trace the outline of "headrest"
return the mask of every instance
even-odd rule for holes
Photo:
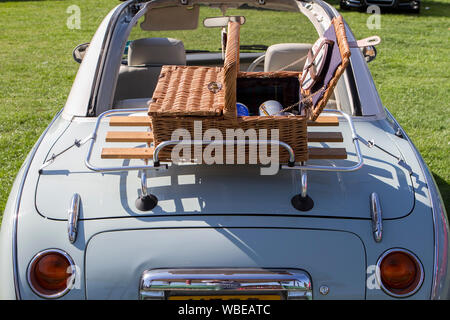
[[[131,42],[128,52],[128,66],[147,65],[186,65],[186,58],[185,49],[182,41],[180,40],[169,38],[143,38]]]
[[[267,49],[265,57],[264,70],[266,72],[278,71],[279,70],[298,60],[300,58],[305,57],[308,53],[312,46],[311,44],[293,43],[283,43],[277,44],[271,46]],[[301,71],[303,68],[305,61],[306,60],[302,60],[283,70],[286,71]]]

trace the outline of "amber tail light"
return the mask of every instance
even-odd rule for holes
[[[387,293],[395,297],[406,297],[415,293],[420,287],[423,281],[424,275],[423,269],[421,264],[417,257],[409,251],[402,249],[391,249],[386,252],[379,258],[377,271],[378,275],[378,280],[383,290]]]
[[[45,298],[58,298],[64,295],[71,289],[75,279],[75,267],[73,261],[69,255],[62,250],[54,249],[39,252],[31,261],[28,268],[28,281],[31,288],[38,295]]]

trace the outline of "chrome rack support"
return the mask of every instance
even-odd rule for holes
[[[148,211],[154,208],[158,204],[158,199],[153,195],[148,192],[147,185],[147,170],[155,170],[160,171],[165,170],[169,167],[166,164],[161,166],[159,163],[151,165],[145,160],[145,166],[128,166],[106,167],[98,167],[91,164],[90,161],[92,153],[97,137],[97,133],[103,118],[113,114],[127,114],[137,112],[144,112],[148,110],[145,108],[137,108],[135,109],[131,109],[109,110],[101,114],[98,118],[93,132],[91,138],[92,138],[85,161],[86,167],[91,170],[97,172],[136,171],[140,171],[141,183],[141,194],[135,202],[137,209],[143,211]]]
[[[305,165],[306,164],[298,165],[282,165],[281,169],[314,171],[321,171],[344,172],[350,172],[359,170],[364,165],[363,157],[360,149],[358,136],[354,127],[353,121],[349,115],[339,110],[325,109],[321,113],[338,113],[342,115],[346,120],[349,124],[352,136],[352,139],[358,159],[358,163],[352,166],[345,167],[335,166],[327,166]]]
[[[97,133],[102,119],[107,116],[113,114],[126,114],[138,112],[145,112],[149,109],[145,108],[138,108],[134,109],[119,109],[109,110],[103,113],[98,117],[94,130],[92,134],[92,138],[85,161],[86,167],[91,170],[97,172],[110,172],[125,171],[148,170],[156,170],[158,171],[165,170],[169,167],[166,165],[160,165],[152,164],[154,165],[134,166],[128,166],[106,167],[99,167],[95,166],[90,163],[93,149],[97,138]]]
[[[301,193],[297,195],[294,196],[291,200],[291,202],[294,208],[301,211],[307,211],[311,210],[314,206],[314,202],[311,197],[307,194],[307,171],[305,170],[301,170]],[[304,163],[301,164],[304,165]]]
[[[140,170],[141,184],[141,195],[136,199],[135,204],[138,210],[143,211],[147,211],[151,210],[157,205],[158,201],[157,197],[152,194],[149,193],[147,187],[147,172],[144,168],[144,170]]]
[[[352,136],[352,139],[358,159],[358,163],[355,165],[347,167],[331,166],[323,166],[307,165],[303,162],[299,165],[282,165],[281,169],[298,170],[301,172],[301,193],[295,196],[290,200],[294,208],[301,211],[307,211],[311,210],[314,206],[314,202],[311,197],[307,195],[307,170],[318,171],[327,171],[348,172],[355,171],[359,169],[363,166],[363,156],[362,156],[359,144],[359,137],[356,132],[351,116],[339,110],[325,109],[322,113],[338,113],[342,115],[346,120],[349,124]]]

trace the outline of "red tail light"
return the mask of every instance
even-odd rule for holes
[[[28,270],[28,281],[33,291],[40,296],[46,298],[57,298],[62,296],[70,290],[74,280],[75,274],[74,264],[69,255],[60,250],[53,249],[38,253],[31,261]]]
[[[379,281],[383,289],[389,294],[396,297],[406,297],[415,293],[420,287],[423,281],[424,274],[422,266],[417,257],[410,252],[402,249],[392,249],[383,254],[380,258],[378,264],[379,270]]]

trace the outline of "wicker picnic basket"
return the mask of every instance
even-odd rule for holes
[[[237,110],[236,103],[246,99],[245,104],[251,109],[248,104],[254,104],[253,109],[257,108],[265,100],[255,99],[255,95],[251,91],[253,87],[266,86],[266,91],[278,86],[284,100],[282,105],[297,104],[300,98],[300,79],[301,73],[288,71],[270,72],[239,72],[239,37],[240,23],[230,22],[228,26],[228,37],[224,63],[224,67],[170,66],[163,66],[158,83],[149,106],[148,113],[150,117],[155,146],[164,141],[173,140],[172,134],[178,129],[183,129],[189,132],[193,140],[199,138],[194,135],[201,131],[202,135],[209,129],[219,130],[225,140],[228,129],[241,129],[245,131],[249,129],[255,129],[258,139],[267,140],[274,138],[290,145],[294,149],[296,163],[308,160],[307,135],[307,114],[301,115],[273,116],[237,116]],[[233,155],[235,163],[251,163],[249,156],[250,146],[245,146],[245,157],[237,153]],[[166,147],[159,153],[160,160],[167,161],[172,161],[171,153],[173,147]],[[285,164],[289,159],[289,153],[283,148],[279,146],[279,161]],[[336,83],[330,85],[319,105],[322,109],[331,94]],[[185,161],[200,162],[195,156],[193,147],[191,154],[184,158]],[[310,112],[312,120],[320,114],[321,108],[314,112]],[[272,129],[278,130],[278,137],[272,137]],[[344,27],[335,21],[333,22],[336,29]],[[266,135],[260,137],[260,129],[265,129]],[[345,31],[338,33],[345,39]],[[270,157],[270,145],[267,150]],[[345,67],[338,72],[342,73]]]

